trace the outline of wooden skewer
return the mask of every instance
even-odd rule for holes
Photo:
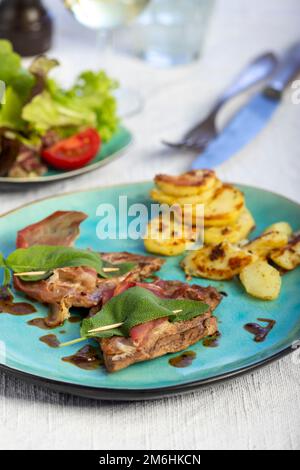
[[[98,332],[105,331],[120,327],[121,326],[125,323],[123,322],[118,323],[109,325],[105,325],[105,326],[89,330],[88,333]],[[78,338],[65,343],[61,343],[60,346],[61,347],[72,345],[88,339],[87,337],[81,337],[83,338]],[[173,313],[178,313],[182,312],[182,309],[178,309],[180,310],[174,310]]]
[[[104,267],[103,270],[103,272],[107,272],[107,273],[111,272],[115,272],[120,270],[120,268],[114,267]]]
[[[13,274],[17,277],[26,276],[31,276],[38,275],[38,276],[46,274],[49,271],[32,271],[28,272],[15,273]],[[115,272],[120,270],[120,268],[115,267],[104,267],[103,270],[103,272],[107,272],[107,273],[111,272]]]
[[[108,325],[101,327],[93,329],[88,331],[88,333],[96,332],[105,331],[115,328],[117,328],[123,325],[125,323],[123,322],[119,323],[113,324],[112,325]],[[173,313],[178,313],[182,312],[182,309],[178,310],[174,310]]]
[[[21,276],[30,276],[39,275],[43,275],[47,273],[47,271],[31,271],[33,272],[28,272],[14,273],[14,276],[18,277]]]
[[[106,325],[102,327],[96,328],[88,331],[88,333],[104,331],[116,328],[122,326],[124,322],[120,322],[122,323],[118,323],[110,325]]]

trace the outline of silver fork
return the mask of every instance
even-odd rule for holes
[[[178,142],[170,142],[163,139],[162,143],[172,148],[182,148],[199,152],[203,151],[210,141],[216,137],[218,133],[216,126],[216,118],[219,111],[225,103],[226,103],[231,99],[271,76],[275,69],[278,63],[276,56],[272,53],[265,53],[257,58],[245,67],[239,75],[218,100],[209,114],[203,121],[198,124],[183,136],[182,140]]]

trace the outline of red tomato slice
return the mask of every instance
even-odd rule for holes
[[[99,150],[101,145],[101,140],[97,131],[91,128],[74,135],[71,137],[60,141],[52,146],[47,148],[42,151],[42,156],[43,160],[56,169],[67,170],[74,170],[82,167],[95,157]]]

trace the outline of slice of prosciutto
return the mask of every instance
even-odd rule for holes
[[[112,265],[129,262],[134,264],[133,269],[128,273],[108,279],[99,278],[95,270],[85,267],[70,267],[55,269],[52,275],[46,280],[31,282],[22,281],[19,277],[14,276],[14,285],[15,289],[40,302],[50,305],[49,315],[44,321],[50,326],[57,326],[67,319],[71,307],[76,307],[92,309],[92,313],[99,310],[114,294],[116,288],[126,279],[135,282],[140,281],[149,277],[159,270],[164,262],[161,258],[121,252],[99,253],[102,259]],[[87,217],[86,213],[74,211],[57,211],[48,217],[35,224],[29,226],[18,232],[17,241],[17,248],[27,248],[34,245],[48,245],[71,246],[79,234],[79,226]]]
[[[202,301],[208,304],[211,310],[215,309],[221,300],[221,296],[213,287],[202,287],[185,283],[178,281],[170,281],[158,280],[152,283],[134,281],[129,275],[123,282],[122,282],[117,285],[111,297],[114,297],[135,286],[141,287],[150,291],[158,297],[168,299],[186,299]],[[132,339],[134,346],[138,347],[143,344],[152,330],[165,322],[168,322],[168,318],[159,318],[133,327],[130,332],[130,338]]]
[[[162,318],[150,321],[136,326],[131,329],[129,337],[114,336],[110,338],[102,338],[98,340],[103,353],[105,365],[109,372],[114,372],[127,367],[135,363],[155,358],[170,353],[181,351],[207,336],[214,335],[218,329],[217,318],[212,314],[220,302],[222,298],[221,294],[213,287],[204,287],[196,285],[191,285],[177,281],[169,281],[159,280],[152,283],[137,283],[135,284],[150,290],[161,297],[173,299],[188,299],[201,301],[206,303],[209,307],[208,311],[203,314],[186,321],[174,322],[170,322],[168,318]],[[124,281],[129,289],[133,287],[132,282]]]
[[[27,248],[36,245],[43,245],[72,246],[79,234],[79,225],[88,217],[85,213],[77,211],[57,211],[46,218],[34,224],[28,226],[18,232],[16,243],[17,248]]]
[[[150,276],[160,269],[164,262],[161,258],[132,254],[123,252],[121,253],[107,253],[101,257],[107,259],[113,265],[121,262],[133,262],[135,265],[131,272],[108,279],[100,278],[93,269],[86,267],[69,267],[56,269],[48,279],[39,281],[29,282],[21,280],[18,276],[14,276],[14,286],[17,291],[21,291],[29,297],[50,306],[50,312],[48,318],[45,319],[46,324],[53,326],[58,326],[69,317],[69,308],[74,307],[92,309],[91,314],[95,313],[100,310],[102,306],[120,290],[120,292]],[[161,288],[157,286],[155,290],[160,292]]]

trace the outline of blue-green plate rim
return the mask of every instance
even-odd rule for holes
[[[295,351],[292,343],[291,345],[273,355],[253,364],[229,372],[205,379],[198,380],[183,384],[147,389],[146,390],[102,388],[81,385],[60,381],[50,379],[35,375],[0,364],[0,369],[9,375],[22,380],[32,385],[45,387],[57,392],[75,395],[83,398],[110,401],[132,401],[151,400],[165,398],[174,395],[188,393],[200,388],[213,384],[219,383],[238,376],[241,376],[249,372],[267,365]],[[0,219],[8,215],[19,211],[26,207],[37,204],[43,201],[60,198],[69,195],[101,190],[106,188],[130,186],[135,184],[148,183],[152,181],[138,181],[129,183],[102,186],[76,191],[71,191],[48,197],[41,198],[32,202],[22,205],[17,208],[0,215]],[[292,203],[300,206],[298,202],[280,194],[260,187],[238,183],[230,183],[246,188],[265,191]]]
[[[94,163],[88,164],[83,167],[76,170],[61,172],[60,174],[47,176],[48,175],[32,178],[26,178],[0,177],[0,185],[17,185],[15,186],[24,185],[31,185],[59,181],[82,175],[93,171],[105,166],[111,162],[122,156],[125,151],[134,143],[134,138],[132,133],[127,127],[123,126],[119,126],[118,130],[124,131],[128,137],[128,142],[116,151],[115,151],[101,160]],[[112,140],[114,137],[112,135]]]

